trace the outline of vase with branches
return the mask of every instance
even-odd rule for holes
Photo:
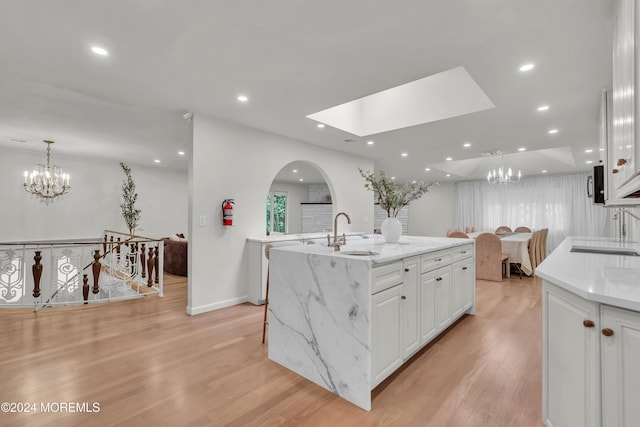
[[[126,176],[126,180],[123,180],[122,189],[122,197],[123,201],[120,206],[121,207],[122,215],[129,230],[130,235],[133,236],[135,231],[138,227],[141,214],[141,210],[134,207],[137,200],[138,194],[136,191],[136,187],[131,173],[131,169],[124,162],[120,162],[121,167]]]
[[[438,183],[425,183],[421,181],[408,182],[402,187],[399,186],[380,169],[377,175],[373,172],[369,171],[364,171],[360,168],[357,169],[365,180],[364,188],[375,192],[377,202],[381,208],[387,212],[387,220],[383,223],[382,230],[384,237],[387,242],[397,242],[402,232],[402,226],[396,217],[402,208],[409,205],[409,203],[422,197],[433,186]],[[391,230],[385,236],[385,228]],[[393,222],[388,220],[393,218]]]

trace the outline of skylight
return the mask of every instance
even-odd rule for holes
[[[463,66],[455,68],[348,102],[307,116],[312,119],[358,136],[365,136],[432,122],[494,108],[493,103],[468,73]]]

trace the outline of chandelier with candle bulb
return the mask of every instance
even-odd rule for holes
[[[24,189],[42,202],[48,204],[57,198],[67,193],[70,189],[70,178],[69,174],[63,172],[62,168],[50,164],[51,150],[51,145],[55,141],[43,140],[47,145],[47,164],[36,164],[34,171],[24,171]]]
[[[505,168],[504,165],[503,155],[501,153],[501,161],[500,166],[497,170],[495,169],[489,171],[487,176],[487,180],[489,184],[502,184],[506,185],[520,181],[522,174],[520,170],[518,170],[517,175],[514,175],[512,168]]]

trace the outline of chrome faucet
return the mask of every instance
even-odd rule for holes
[[[620,220],[619,227],[620,241],[626,241],[627,235],[627,227],[626,220],[625,216],[627,215],[632,217],[639,221],[640,221],[640,217],[639,217],[633,213],[622,207],[617,209],[619,210],[613,215],[613,220]]]
[[[333,246],[333,247],[335,251],[339,251],[341,243],[338,240],[337,224],[338,218],[341,215],[345,216],[348,222],[348,224],[351,224],[351,221],[349,215],[344,212],[340,212],[335,216],[334,221],[334,228],[333,245],[329,244],[329,246]],[[346,244],[346,237],[343,232],[343,240],[342,244]]]

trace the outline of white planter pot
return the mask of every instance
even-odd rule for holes
[[[383,221],[381,228],[382,235],[387,243],[397,243],[402,235],[402,225],[400,221],[396,218],[389,217]]]

